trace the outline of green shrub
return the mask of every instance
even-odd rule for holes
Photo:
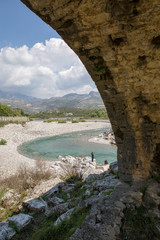
[[[8,121],[0,121],[0,127],[4,127],[5,125],[12,124],[21,124],[23,126],[27,123],[24,121],[20,122],[16,120],[17,121],[10,120]]]
[[[79,120],[72,120],[72,123],[79,123]]]
[[[68,219],[64,219],[59,225],[55,226],[54,226],[53,222],[49,222],[49,221],[44,222],[42,226],[39,231],[35,232],[32,238],[29,239],[34,240],[66,240],[75,232],[78,227],[80,227],[83,222],[88,214],[89,214],[90,210],[89,208],[80,208],[77,210],[73,211],[73,212],[69,220]]]
[[[52,119],[48,119],[43,121],[43,122],[52,123],[50,122],[55,122],[57,120]]]
[[[6,145],[7,143],[8,142],[4,139],[1,139],[0,141],[0,145]]]
[[[66,120],[58,120],[58,123],[66,123]]]
[[[79,119],[79,122],[86,122],[86,120],[84,119]]]

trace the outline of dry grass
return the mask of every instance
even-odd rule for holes
[[[45,162],[37,158],[35,166],[36,164],[35,169],[28,169],[24,166],[21,166],[15,175],[14,175],[2,180],[1,178],[0,183],[0,221],[4,220],[11,216],[18,211],[19,207],[24,200],[25,198],[40,181],[48,180],[51,176],[51,172],[47,169]],[[9,192],[9,196],[7,198],[5,194],[8,194]],[[13,190],[11,194],[10,193],[11,190]],[[5,201],[4,199],[3,197],[5,197]]]
[[[35,169],[29,169],[24,166],[21,166],[15,175],[9,177],[5,179],[0,181],[0,186],[11,189],[15,189],[16,191],[20,193],[31,188],[33,188],[42,180],[47,180],[51,177],[51,173],[46,167],[45,161],[41,160],[42,159],[37,159],[36,161],[36,165]]]
[[[61,178],[62,180],[67,182],[69,183],[73,183],[78,181],[82,181],[82,177],[83,177],[80,171],[78,171],[78,167],[73,167],[72,169],[69,167],[64,169],[65,173],[63,177],[62,175]]]

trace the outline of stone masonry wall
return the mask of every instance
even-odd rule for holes
[[[145,179],[149,177],[160,173],[160,71],[160,5],[159,0],[76,0],[20,0],[25,4],[34,12],[60,34],[65,41],[76,53],[81,59],[92,78],[95,82],[107,109],[112,126],[115,134],[118,147],[118,160],[120,177],[125,180],[136,180]]]

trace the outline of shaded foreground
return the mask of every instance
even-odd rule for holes
[[[160,184],[154,180],[143,183],[142,182],[135,186],[132,182],[122,182],[118,178],[117,164],[111,164],[109,171],[103,171],[99,174],[88,174],[84,179],[84,174],[74,167],[69,170],[66,174],[65,179],[39,197],[23,203],[19,214],[13,216],[5,222],[0,223],[0,239],[4,240],[8,239],[19,240],[68,240],[122,240],[126,239],[135,240],[156,240],[160,239],[160,212],[159,208],[160,202],[160,194],[159,190]]]

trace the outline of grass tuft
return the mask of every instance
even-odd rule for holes
[[[0,141],[0,145],[6,145],[7,143],[8,142],[4,139],[1,139]]]

